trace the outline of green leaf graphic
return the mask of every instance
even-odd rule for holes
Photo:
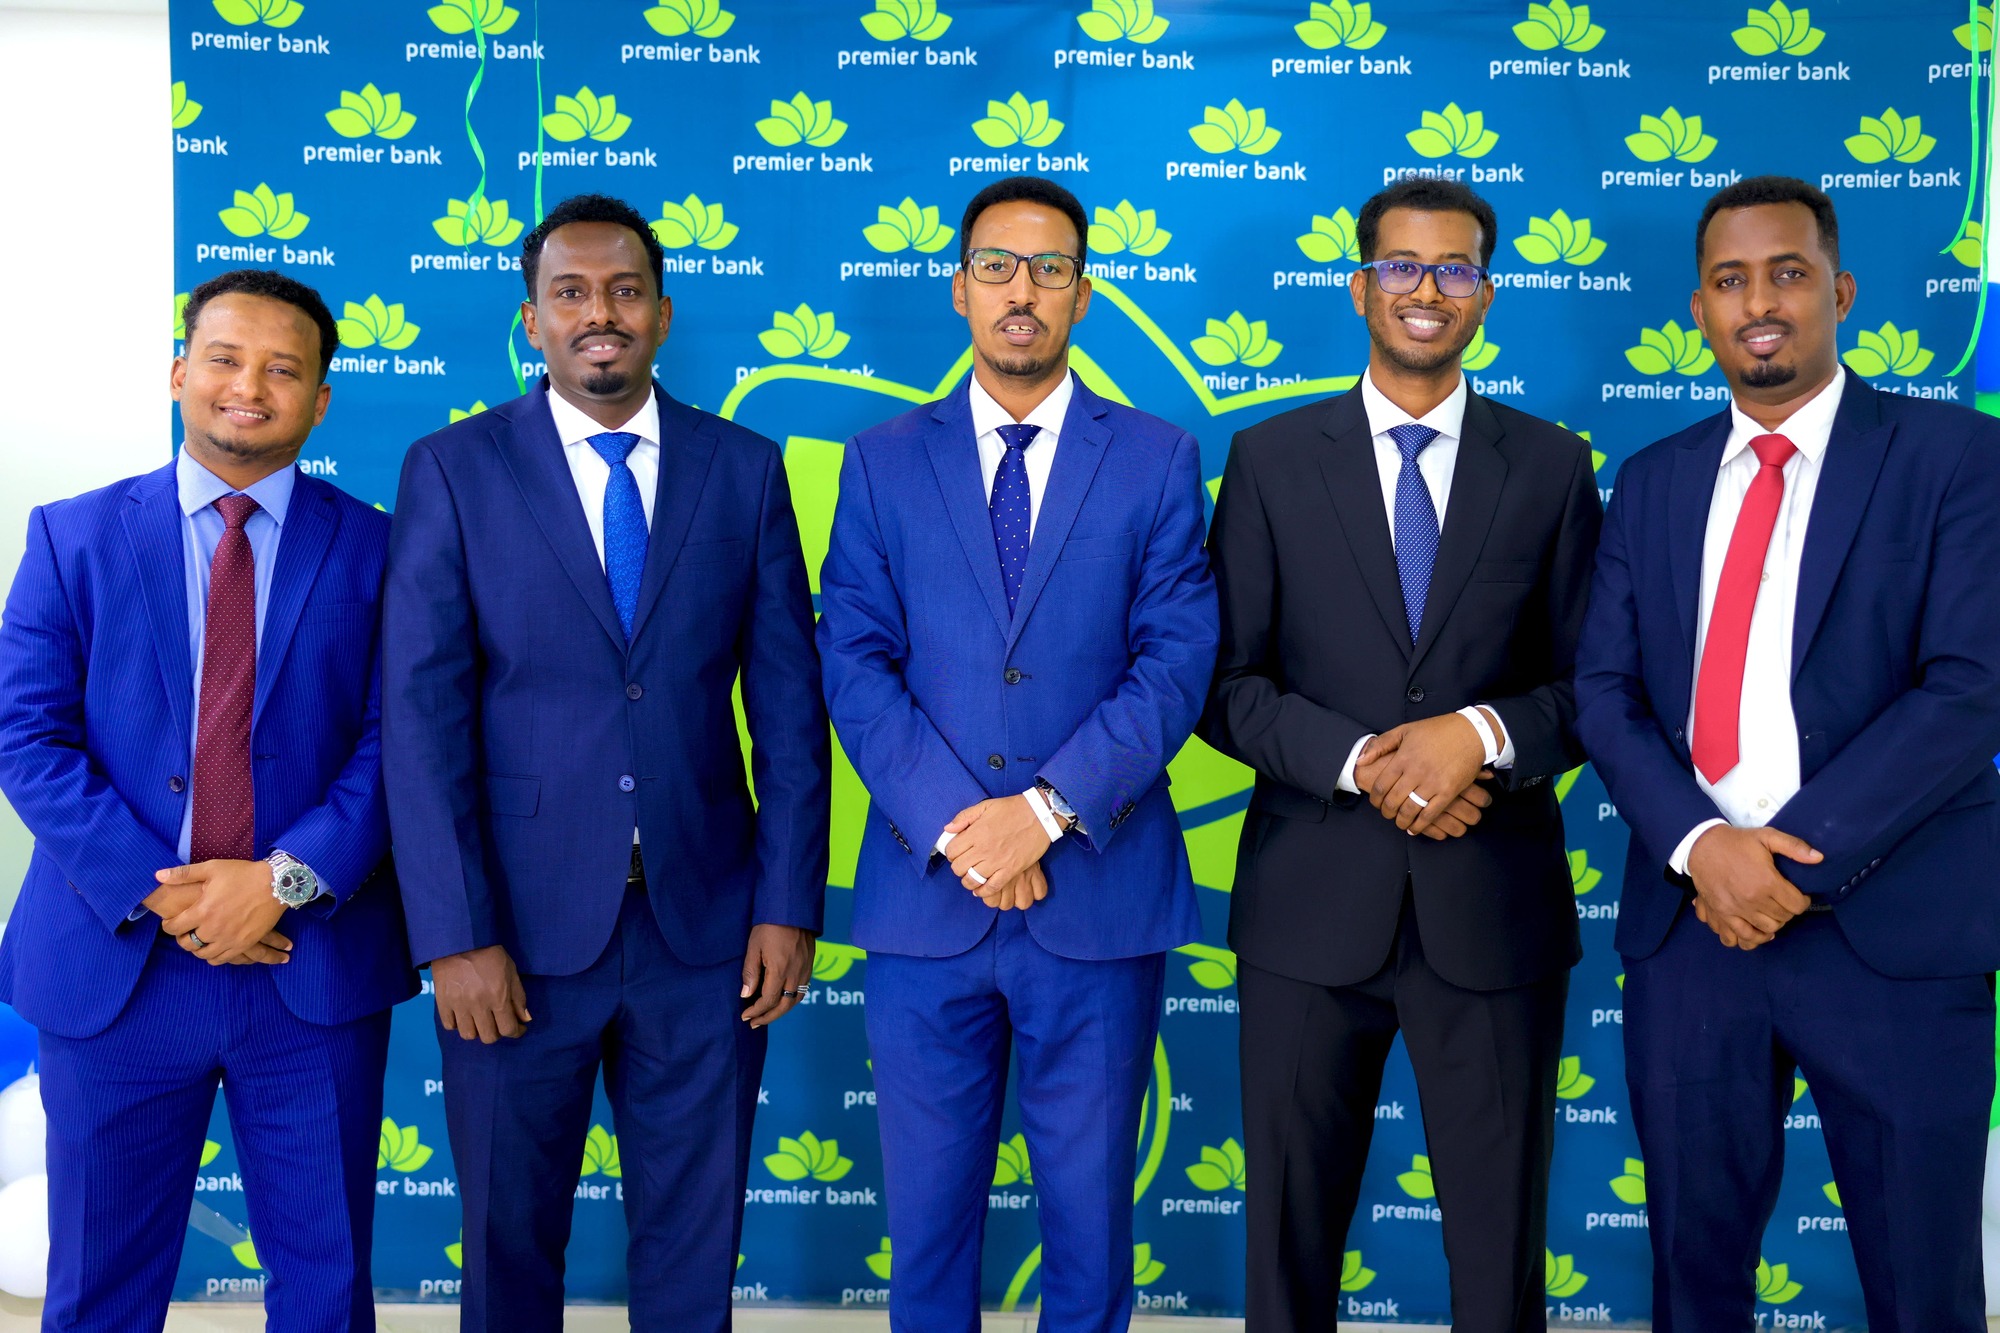
[[[1582,772],[1582,765],[1561,775],[1557,780],[1555,788],[1559,803],[1566,799]],[[1577,432],[1582,439],[1588,441],[1590,437],[1589,432]],[[1564,424],[1558,421],[1559,427]]]
[[[1430,1159],[1424,1155],[1412,1156],[1411,1170],[1396,1175],[1396,1182],[1411,1197],[1419,1199],[1435,1199],[1435,1188],[1433,1180]]]
[[[1588,1282],[1587,1276],[1575,1270],[1572,1255],[1557,1256],[1545,1249],[1545,1290],[1547,1295],[1559,1298],[1565,1298],[1576,1295]]]
[[[186,338],[184,310],[190,298],[190,293],[184,292],[175,294],[174,300],[173,331],[172,336],[177,342]]]
[[[1700,375],[1714,364],[1714,354],[1705,346],[1700,330],[1693,328],[1683,331],[1676,321],[1670,321],[1659,329],[1642,328],[1639,345],[1626,349],[1626,358],[1636,371],[1648,375],[1659,375],[1673,371],[1690,376]]]
[[[1574,849],[1567,853],[1574,895],[1580,897],[1592,891],[1602,879],[1602,872],[1589,865],[1588,856],[1586,849]]]
[[[1283,349],[1283,344],[1269,338],[1265,321],[1250,321],[1238,310],[1224,320],[1207,319],[1206,335],[1193,340],[1189,347],[1207,365],[1222,366],[1237,363],[1259,368],[1269,365]]]
[[[661,35],[672,37],[691,34],[707,38],[721,37],[733,25],[735,15],[720,8],[719,0],[658,0],[654,7],[644,11],[645,20]]]
[[[427,15],[438,29],[450,35],[460,35],[477,31],[486,36],[503,34],[513,27],[519,16],[518,11],[505,5],[504,0],[444,0],[427,11]],[[475,13],[478,21],[475,26]]]
[[[1593,1077],[1582,1072],[1580,1057],[1568,1056],[1559,1060],[1557,1096],[1565,1100],[1575,1100],[1588,1093],[1597,1081]]]
[[[1352,3],[1348,0],[1330,0],[1330,3],[1310,3],[1308,18],[1295,25],[1294,30],[1306,45],[1319,51],[1342,46],[1355,50],[1366,50],[1376,45],[1386,33],[1386,26],[1373,19],[1370,3]]]
[[[294,238],[304,231],[309,221],[309,216],[295,211],[292,194],[275,194],[267,184],[260,183],[253,192],[234,191],[234,206],[221,210],[217,216],[227,230],[241,238],[265,234],[284,241]]]
[[[1787,1264],[1771,1264],[1760,1256],[1756,1274],[1756,1292],[1758,1301],[1771,1304],[1784,1304],[1796,1298],[1803,1290],[1802,1285],[1789,1279]]]
[[[1189,128],[1188,132],[1198,148],[1207,153],[1218,154],[1236,149],[1253,156],[1260,156],[1274,147],[1282,136],[1282,132],[1268,125],[1264,108],[1246,109],[1240,100],[1232,98],[1224,107],[1205,106],[1203,123]]]
[[[203,109],[202,104],[187,98],[185,82],[177,81],[171,85],[170,96],[172,128],[178,130],[190,126],[200,115]]]
[[[819,1140],[812,1132],[804,1132],[797,1139],[780,1137],[778,1152],[764,1157],[764,1165],[778,1179],[786,1181],[802,1180],[808,1176],[824,1182],[837,1181],[846,1176],[853,1167],[852,1160],[839,1155],[837,1140]]]
[[[908,36],[920,41],[930,41],[942,36],[952,22],[951,17],[938,11],[935,0],[875,0],[875,10],[859,19],[865,30],[877,40],[887,42]]]
[[[1466,158],[1478,158],[1487,154],[1498,143],[1497,133],[1484,127],[1483,112],[1464,113],[1454,101],[1440,112],[1422,111],[1420,127],[1404,135],[1413,150],[1427,158],[1439,158],[1454,154]]]
[[[802,303],[791,317],[798,321],[800,334],[811,334],[815,341],[806,343],[805,350],[815,357],[825,359],[839,354],[848,343],[849,334],[834,331],[832,314],[815,315]],[[812,976],[815,981],[831,982],[845,977],[855,963],[865,959],[866,951],[856,946],[821,940],[816,947]],[[774,329],[781,323],[774,311]]]
[[[1530,3],[1528,19],[1513,26],[1513,31],[1519,41],[1531,50],[1544,51],[1560,48],[1580,53],[1594,49],[1604,37],[1606,30],[1590,21],[1589,5],[1572,6],[1565,0],[1549,0],[1546,4]]]
[[[1547,218],[1530,217],[1528,234],[1514,239],[1513,244],[1523,259],[1536,264],[1551,264],[1559,261],[1578,266],[1585,266],[1595,262],[1606,249],[1605,241],[1592,236],[1590,219],[1572,219],[1562,210],[1557,210]]]
[[[1376,1278],[1376,1271],[1363,1266],[1362,1251],[1350,1250],[1343,1253],[1340,1288],[1344,1292],[1357,1292],[1366,1288]]]
[[[771,116],[757,121],[755,127],[760,135],[773,145],[783,147],[803,143],[819,147],[832,146],[846,133],[848,123],[834,118],[830,100],[814,101],[805,91],[799,91],[789,102],[771,101]]]
[[[1088,37],[1099,42],[1109,42],[1124,37],[1140,44],[1148,44],[1158,39],[1168,29],[1169,21],[1155,14],[1153,0],[1093,0],[1092,10],[1077,16],[1077,22]]]
[[[1615,1195],[1626,1204],[1636,1206],[1643,1205],[1646,1201],[1645,1176],[1643,1160],[1627,1158],[1624,1163],[1625,1173],[1611,1180],[1610,1187]]]
[[[1747,54],[1758,57],[1781,53],[1796,56],[1804,56],[1816,50],[1824,39],[1825,32],[1810,26],[1810,11],[1805,8],[1791,9],[1781,0],[1777,0],[1766,10],[1748,10],[1746,26],[1731,33],[1736,45]]]
[[[1829,1181],[1822,1186],[1822,1194],[1837,1208],[1843,1208],[1837,1182]]]
[[[881,1281],[887,1282],[891,1280],[892,1260],[892,1250],[890,1237],[885,1236],[880,1239],[880,1247],[878,1251],[865,1256],[864,1261],[869,1270]]]
[[[232,1255],[244,1268],[254,1271],[262,1271],[262,1266],[249,1233],[246,1231],[244,1240],[230,1246]]]
[[[1218,990],[1234,985],[1237,979],[1237,960],[1234,953],[1226,949],[1198,944],[1176,946],[1174,951],[1194,959],[1189,965],[1190,978],[1205,989]]]
[[[1024,1134],[1017,1133],[1009,1140],[1004,1140],[998,1145],[993,1183],[997,1188],[1017,1184],[1033,1184],[1031,1164]]]
[[[453,424],[487,410],[487,405],[481,400],[476,400],[470,408],[465,409],[453,408],[449,409],[449,424]]]
[[[563,142],[574,142],[586,137],[599,142],[611,142],[621,137],[630,126],[631,117],[617,111],[615,95],[596,95],[585,85],[573,96],[556,96],[554,110],[543,117],[543,128],[549,136]]]
[[[1155,210],[1137,210],[1128,198],[1110,210],[1101,206],[1096,209],[1095,220],[1088,229],[1087,246],[1090,251],[1102,254],[1130,253],[1143,257],[1155,256],[1171,241],[1172,233],[1157,227]]]
[[[1899,330],[1892,321],[1875,331],[1862,330],[1857,335],[1858,346],[1843,354],[1842,359],[1848,367],[1863,377],[1871,378],[1892,374],[1905,378],[1917,376],[1929,367],[1934,353],[1921,347],[1917,330]]]
[[[1219,1147],[1201,1147],[1201,1160],[1185,1169],[1188,1179],[1199,1189],[1211,1192],[1234,1189],[1240,1192],[1245,1189],[1246,1172],[1243,1149],[1237,1141],[1230,1137]]]
[[[724,208],[720,203],[707,204],[693,193],[679,203],[663,202],[661,217],[651,222],[651,229],[664,248],[676,250],[693,246],[708,250],[722,250],[732,243],[739,233],[738,225],[726,221]]]
[[[219,1142],[205,1139],[198,1166],[204,1168],[209,1166],[219,1155],[223,1147]]]
[[[1344,206],[1329,217],[1314,215],[1311,220],[1311,231],[1296,238],[1297,245],[1306,258],[1317,263],[1359,260],[1355,218]]]
[[[617,1137],[600,1124],[593,1124],[586,1137],[580,1173],[582,1177],[600,1173],[615,1180],[622,1177],[622,1165]]]
[[[1497,358],[1501,350],[1500,345],[1488,341],[1486,329],[1483,323],[1461,354],[1461,366],[1464,371],[1475,372],[1488,368]]]
[[[379,1131],[377,1169],[392,1169],[406,1174],[418,1170],[428,1162],[433,1154],[433,1149],[421,1143],[415,1126],[398,1127],[392,1119],[384,1118]]]
[[[1047,100],[1030,102],[1023,92],[1017,91],[1005,102],[989,101],[987,116],[972,123],[971,128],[981,141],[991,147],[1007,147],[1018,143],[1041,148],[1053,143],[1063,130],[1065,123],[1049,117]]]
[[[415,116],[403,109],[401,95],[397,93],[382,94],[373,83],[369,83],[359,92],[343,91],[340,96],[341,105],[326,113],[326,119],[335,132],[347,138],[359,138],[370,134],[391,140],[403,138],[416,123]]]
[[[1165,1272],[1165,1265],[1152,1257],[1151,1247],[1149,1243],[1140,1243],[1134,1246],[1133,1274],[1135,1284],[1141,1286],[1148,1285],[1158,1280]]]
[[[1953,35],[1958,42],[1969,51],[1989,52],[1993,49],[1994,11],[1991,5],[1979,5],[1976,10],[1975,20],[1954,29]]]
[[[1659,162],[1671,158],[1690,163],[1698,163],[1710,156],[1717,146],[1717,139],[1703,133],[1701,116],[1684,117],[1671,105],[1658,116],[1641,115],[1639,132],[1627,136],[1625,140],[1628,149],[1643,162]]]
[[[1983,252],[1983,225],[1977,221],[1970,221],[1965,224],[1964,235],[1951,247],[1950,254],[1963,265],[1975,269],[1980,268]]]
[[[878,222],[862,229],[864,237],[878,252],[895,253],[911,247],[922,253],[934,253],[944,248],[955,234],[955,229],[941,225],[937,206],[919,207],[911,197],[907,197],[894,208],[883,206],[878,208]]]
[[[506,200],[491,200],[480,197],[468,207],[468,201],[448,199],[446,216],[435,219],[432,224],[435,233],[448,244],[462,246],[483,243],[496,247],[510,246],[518,239],[523,229],[523,221],[509,217],[509,206]]]
[[[1863,116],[1860,121],[1860,132],[1846,139],[1845,144],[1851,155],[1863,164],[1876,164],[1892,158],[1900,162],[1915,163],[1927,157],[1935,145],[1935,137],[1921,133],[1921,116],[1901,117],[1894,108],[1888,108],[1878,117]]]
[[[420,327],[406,321],[402,304],[385,305],[379,295],[372,295],[363,303],[345,302],[344,317],[337,321],[337,330],[342,346],[355,349],[376,345],[395,351],[406,349],[420,333]]]
[[[292,26],[302,15],[305,7],[297,0],[214,0],[213,8],[223,20],[235,26],[245,26],[256,23],[280,29]]]
[[[443,1248],[447,1258],[454,1268],[463,1269],[463,1253],[462,1230],[459,1239]]]

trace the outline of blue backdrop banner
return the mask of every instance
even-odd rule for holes
[[[1718,186],[1767,170],[1803,176],[1833,194],[1861,297],[1840,338],[1847,364],[1882,388],[1969,403],[1964,365],[1984,291],[1978,211],[1992,11],[1947,0],[1869,0],[1745,9],[1745,0],[1382,0],[1378,3],[1152,0],[584,0],[172,0],[178,288],[244,264],[282,268],[316,285],[343,319],[331,410],[301,466],[387,507],[409,441],[517,393],[542,370],[518,325],[520,235],[557,199],[586,189],[622,195],[656,222],[677,317],[657,371],[674,394],[782,441],[816,588],[845,436],[953,386],[971,359],[948,293],[962,205],[987,180],[1021,171],[1060,179],[1086,202],[1096,304],[1078,331],[1073,365],[1094,389],[1183,424],[1201,438],[1205,476],[1219,478],[1233,431],[1354,382],[1368,344],[1346,296],[1361,202],[1387,182],[1416,173],[1464,180],[1498,209],[1497,302],[1464,362],[1477,390],[1588,434],[1605,491],[1631,451],[1725,405],[1726,388],[1689,316],[1693,224]],[[827,924],[811,1001],[775,1029],[760,1106],[738,1282],[741,1301],[881,1306],[894,1279],[862,1015],[869,963],[846,935],[864,792],[840,764]],[[1195,742],[1172,768],[1207,930],[1173,959],[1134,1192],[1141,1309],[1229,1314],[1242,1308],[1243,1183],[1233,957],[1222,944],[1249,773]],[[1626,829],[1586,769],[1561,780],[1585,957],[1572,984],[1555,1155],[1547,1304],[1556,1321],[1607,1324],[1645,1320],[1649,1305],[1645,1169],[1630,1122],[1621,1063],[1621,962],[1611,947]],[[428,998],[397,1013],[381,1141],[375,1281],[388,1294],[450,1301],[458,1293],[460,1218]],[[1351,1316],[1443,1322],[1450,1308],[1419,1096],[1400,1053],[1384,1085],[1369,1173],[1341,1270]],[[1758,1270],[1762,1328],[1859,1325],[1855,1271],[1809,1088],[1800,1083],[1789,1123],[1786,1182]],[[177,1291],[188,1298],[248,1296],[262,1285],[226,1124],[218,1110]],[[576,1191],[568,1289],[575,1300],[619,1301],[624,1293],[619,1146],[601,1100]],[[1034,1168],[1010,1119],[990,1190],[985,1297],[997,1309],[1033,1308],[1039,1263]]]

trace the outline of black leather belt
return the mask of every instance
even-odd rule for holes
[[[632,845],[628,881],[628,887],[637,887],[643,889],[645,885],[645,877],[640,846],[636,842]]]

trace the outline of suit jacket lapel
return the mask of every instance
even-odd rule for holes
[[[1676,616],[1684,641],[1685,678],[1691,700],[1696,661],[1699,602],[1708,519],[1723,453],[1729,435],[1731,418],[1727,411],[1712,419],[1707,429],[1676,451],[1669,488],[1665,518],[1669,566]],[[1684,707],[1671,715],[1685,716]]]
[[[694,410],[673,399],[656,383],[654,388],[661,434],[656,494],[641,587],[634,621],[633,638],[636,642],[662,592],[696,512],[716,445],[713,425]]]
[[[323,491],[326,484],[301,475],[296,479],[294,493],[280,537],[266,609],[264,629],[260,637],[253,711],[253,727],[261,712],[286,655],[304,605],[336,533],[339,522],[333,499]]]
[[[1101,421],[1107,410],[1104,400],[1076,381],[1065,417],[1051,472],[1034,525],[1028,561],[1007,636],[1010,647],[1024,627],[1037,600],[1048,581],[1088,493],[1113,433]]]
[[[495,439],[525,499],[527,507],[576,588],[600,624],[622,653],[627,642],[561,444],[547,400],[550,391],[545,380],[540,389],[519,401],[508,427],[496,433]]]
[[[936,403],[925,442],[943,501],[975,579],[1002,635],[1008,635],[1011,618],[1005,595],[970,414],[968,377],[954,392]]]
[[[1509,469],[1497,445],[1504,432],[1484,397],[1468,393],[1438,551],[1427,593],[1419,638],[1412,655],[1411,670],[1415,670],[1436,640],[1484,547]]]
[[[162,684],[178,735],[191,736],[192,669],[184,542],[174,463],[135,483],[128,493],[131,504],[122,519],[134,560],[160,667]]]
[[[1817,482],[1801,563],[1792,638],[1792,675],[1794,680],[1822,619],[1882,467],[1895,428],[1880,423],[1878,392],[1857,377],[1848,377]]]
[[[1374,448],[1361,393],[1358,387],[1332,401],[1321,427],[1331,443],[1318,451],[1323,480],[1340,521],[1339,527],[1362,573],[1363,580],[1392,638],[1407,659],[1411,653],[1411,644]]]

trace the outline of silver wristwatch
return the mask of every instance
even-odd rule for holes
[[[286,907],[297,908],[315,899],[320,894],[320,885],[314,872],[301,861],[281,850],[275,850],[265,859],[271,868],[273,876],[272,895]]]

